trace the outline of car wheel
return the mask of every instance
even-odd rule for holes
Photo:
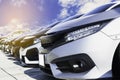
[[[112,67],[112,71],[113,77],[115,77],[120,78],[120,44],[119,44],[116,50],[114,55]]]

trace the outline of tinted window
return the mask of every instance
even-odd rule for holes
[[[120,6],[120,4],[116,6],[111,9],[119,8]]]

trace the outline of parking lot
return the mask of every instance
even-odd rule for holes
[[[46,0],[0,0],[1,7],[0,34],[0,80],[59,80],[63,79],[68,80],[81,80],[85,79],[94,80],[120,80],[120,40],[120,0],[102,0],[104,1],[98,0],[52,0],[54,1]],[[119,79],[113,78],[111,77],[119,77]],[[33,67],[32,65],[38,65]],[[49,76],[52,74],[54,76]],[[96,79],[101,78],[103,79]]]
[[[59,80],[52,77],[46,75],[42,72],[41,72],[39,68],[31,68],[25,67],[25,68],[19,65],[21,64],[14,58],[8,54],[3,54],[2,50],[1,52],[0,50],[0,80]]]

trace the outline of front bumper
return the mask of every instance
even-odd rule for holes
[[[98,33],[94,34],[84,38],[73,41],[69,43],[63,45],[56,48],[52,49],[48,55],[47,53],[47,62],[49,63],[52,70],[53,74],[56,78],[67,79],[92,79],[108,77],[112,77],[111,69],[112,67],[112,62],[113,56],[119,42],[120,41],[115,41],[110,38],[102,33],[102,32],[99,31]],[[83,53],[87,55],[88,55],[95,65],[94,67],[89,70],[88,70],[84,72],[80,72],[76,73],[72,72],[62,72],[59,68],[59,66],[55,63],[51,63],[55,60],[60,58],[72,56],[80,54],[82,55]]]

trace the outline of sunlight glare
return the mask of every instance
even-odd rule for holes
[[[18,24],[19,20],[15,18],[11,20],[11,23],[14,24]]]

